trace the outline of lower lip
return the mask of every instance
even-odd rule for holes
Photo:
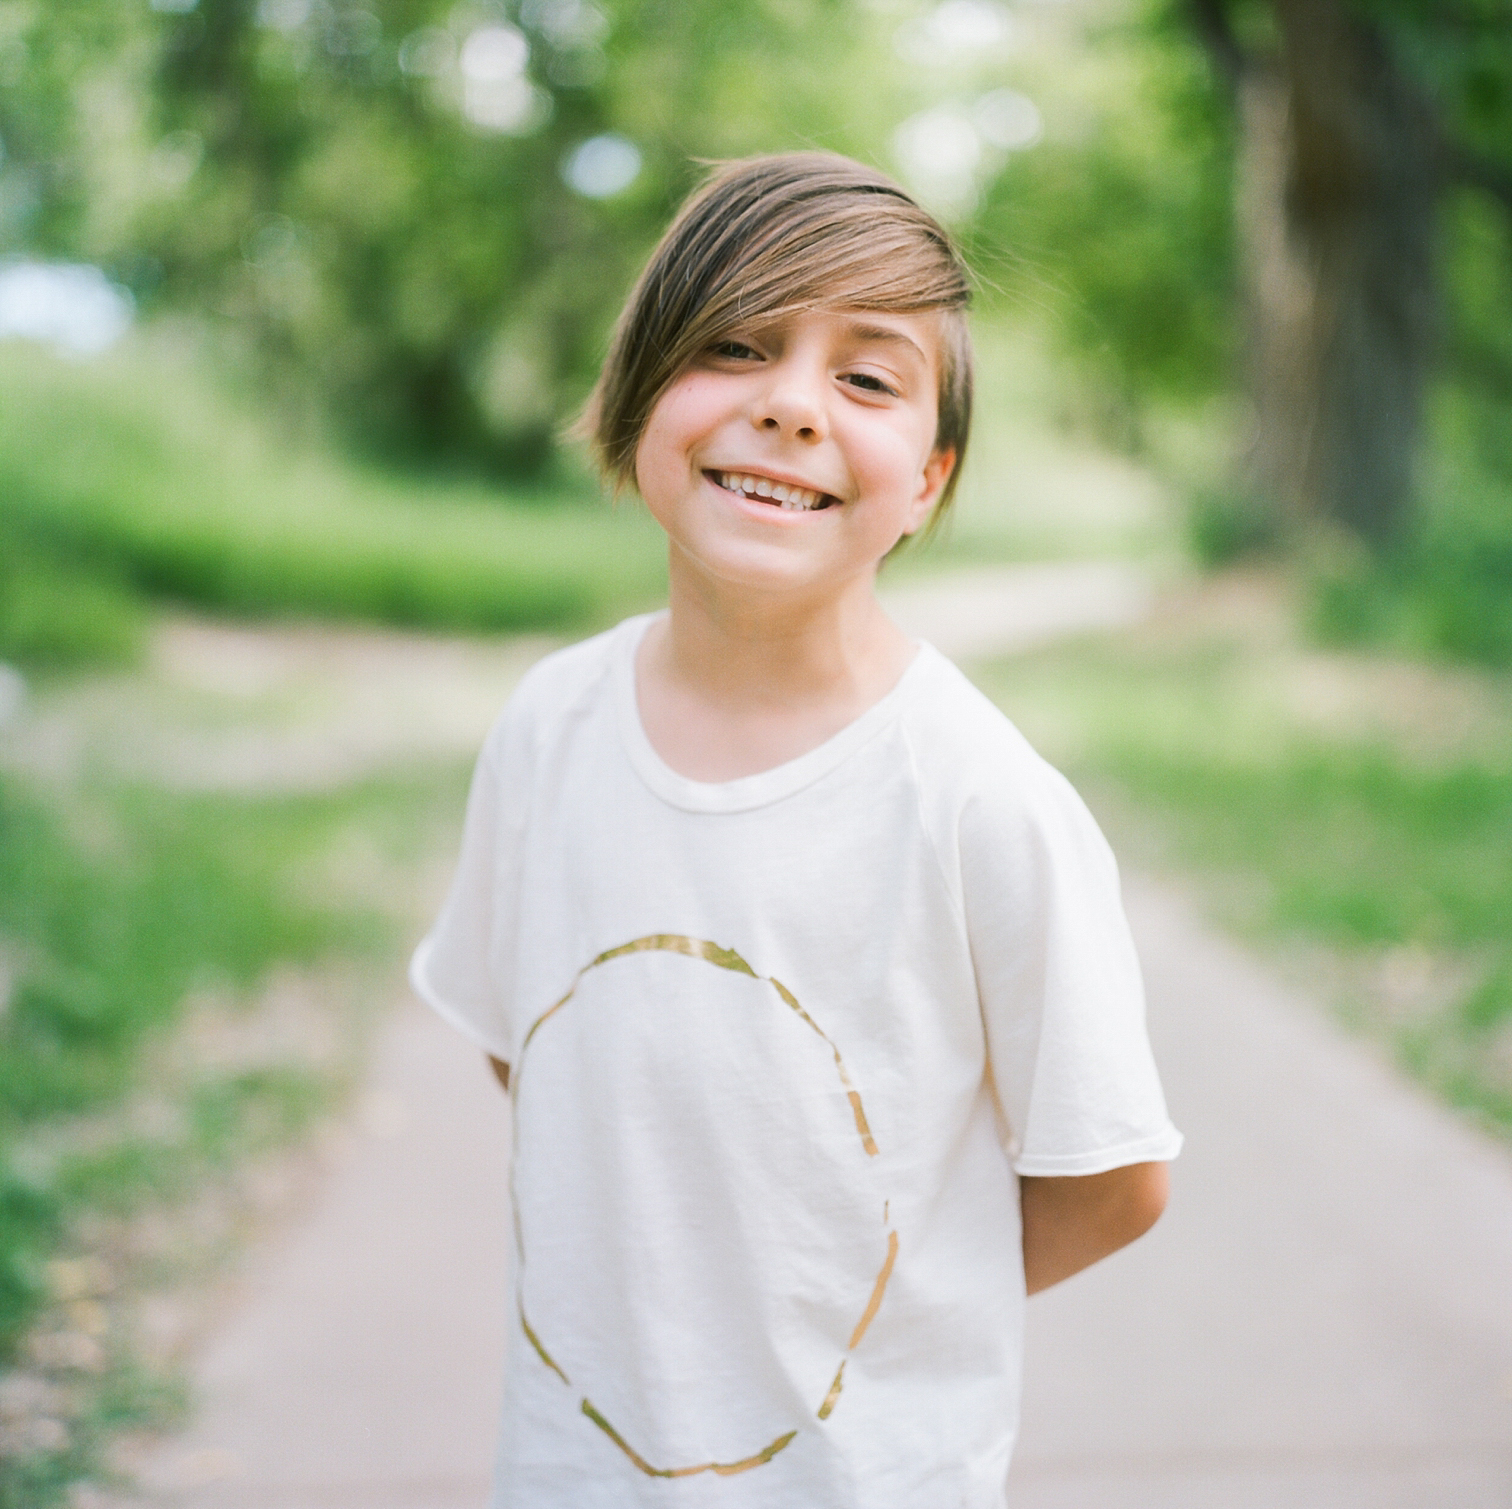
[[[835,508],[834,504],[822,509],[788,509],[775,502],[738,493],[724,487],[706,473],[705,480],[720,493],[725,500],[744,515],[768,523],[778,523],[784,525],[795,525],[814,516],[829,513]]]

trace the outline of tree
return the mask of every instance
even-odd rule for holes
[[[51,181],[79,191],[32,224],[58,227],[45,248],[102,262],[132,281],[144,306],[188,309],[244,339],[276,392],[315,397],[363,446],[528,478],[550,463],[560,427],[584,395],[632,273],[699,170],[695,159],[814,144],[863,152],[884,134],[889,53],[848,0],[416,0],[153,0],[70,0],[18,10],[0,0],[0,15],[25,12],[23,44],[35,58],[69,53],[55,88],[29,112],[52,132],[13,133],[15,148],[62,165]],[[89,51],[67,34],[93,6],[114,23],[84,28],[102,42]],[[91,113],[75,102],[109,95],[111,109]]]
[[[1039,7],[1033,18],[1048,34],[1035,53],[1023,48],[1005,77],[1044,107],[1044,138],[1010,155],[986,186],[980,206],[967,228],[967,240],[987,275],[982,307],[1036,323],[1070,358],[1078,407],[1106,440],[1138,452],[1160,431],[1159,415],[1189,412],[1231,390],[1235,365],[1231,123],[1206,61],[1185,27],[1146,3],[1084,17],[1062,8]]]
[[[1467,184],[1512,208],[1512,10],[1498,0],[1186,0],[1189,16],[1232,94],[1240,125],[1235,194],[1241,272],[1249,310],[1248,380],[1256,411],[1256,437],[1250,462],[1253,489],[1286,520],[1330,520],[1382,551],[1402,541],[1411,521],[1426,390],[1438,350],[1442,308],[1439,210],[1450,187]]]

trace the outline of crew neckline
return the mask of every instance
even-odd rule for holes
[[[646,734],[639,710],[635,674],[636,653],[655,614],[645,614],[627,620],[620,626],[612,670],[617,718],[622,744],[633,768],[651,791],[667,803],[690,812],[733,813],[769,805],[806,788],[832,771],[892,722],[921,673],[920,667],[936,653],[923,641],[895,684],[885,695],[821,744],[792,759],[764,771],[722,782],[702,782],[679,774],[662,759]]]

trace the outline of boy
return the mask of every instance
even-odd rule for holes
[[[944,232],[886,177],[840,157],[796,153],[727,165],[683,207],[630,297],[588,414],[587,429],[610,476],[633,484],[668,535],[670,608],[547,658],[526,677],[487,741],[473,784],[458,878],[412,970],[419,993],[485,1049],[512,1098],[515,1301],[496,1506],[568,1509],[674,1504],[741,1509],[998,1509],[1018,1407],[1024,1298],[1136,1238],[1165,1203],[1164,1163],[1178,1152],[1145,1038],[1139,979],[1108,848],[1074,792],[940,654],[907,640],[876,603],[877,564],[947,505],[967,440],[971,393],[966,276]]]

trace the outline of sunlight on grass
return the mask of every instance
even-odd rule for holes
[[[656,528],[633,502],[613,508],[585,483],[563,494],[515,494],[471,482],[406,477],[359,467],[317,448],[280,439],[268,421],[252,422],[208,382],[196,362],[163,340],[140,337],[87,366],[19,345],[0,346],[0,522],[36,562],[9,587],[0,580],[0,630],[22,656],[47,648],[25,605],[39,594],[28,582],[39,574],[75,593],[119,594],[126,589],[241,615],[288,614],[480,631],[598,626],[657,599],[662,589],[664,545]]]

